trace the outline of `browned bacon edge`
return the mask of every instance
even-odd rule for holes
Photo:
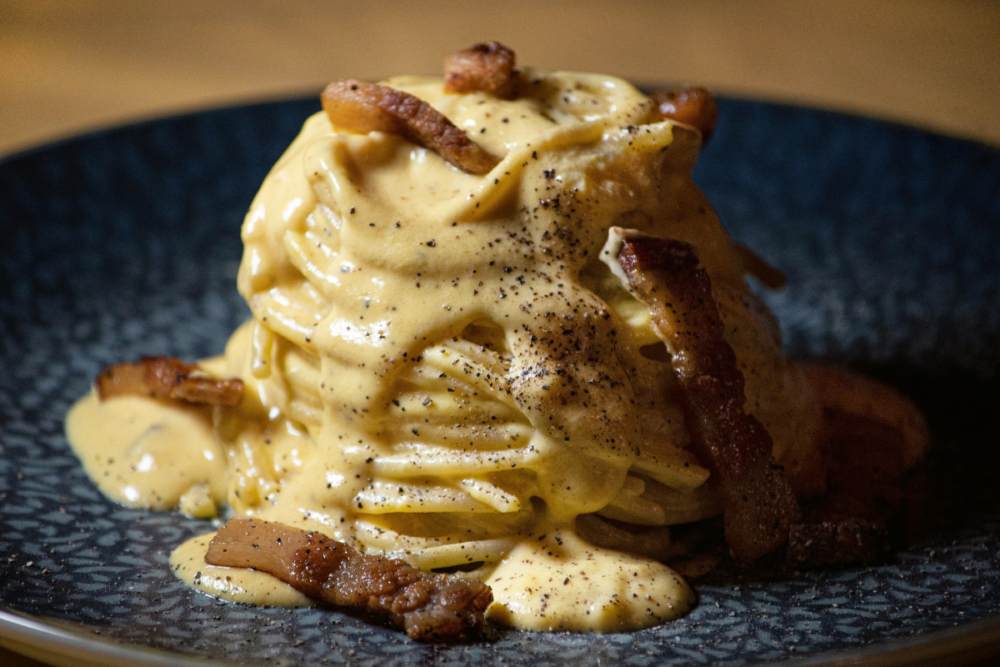
[[[511,99],[516,96],[518,79],[515,68],[516,62],[516,55],[514,51],[496,41],[478,43],[471,47],[446,56],[444,63],[445,93],[468,93],[482,91],[503,99]]]
[[[750,248],[741,244],[735,244],[736,249],[744,272],[753,276],[770,289],[775,290],[781,289],[787,282],[785,275],[779,270],[768,263]]]
[[[386,618],[405,630],[410,638],[419,641],[436,641],[459,637],[463,632],[482,626],[484,611],[492,601],[491,589],[481,582],[440,574],[427,574],[399,559],[364,555],[347,545],[315,532],[308,532],[279,523],[236,517],[222,527],[210,543],[205,559],[211,565],[257,569],[274,575],[308,596],[333,605],[368,611]]]
[[[902,489],[907,469],[920,459],[931,441],[923,415],[911,402],[888,386],[843,370],[809,364],[802,369],[824,409],[823,445],[829,465],[827,492],[820,498],[806,504],[806,512],[802,522],[791,528],[787,561],[794,565],[842,564],[872,561],[884,556],[889,548],[890,525],[902,502]]]
[[[412,142],[436,151],[449,163],[469,173],[481,175],[489,172],[501,160],[470,139],[446,117],[427,103],[413,95],[387,86],[351,80],[330,83],[321,95],[322,105],[332,124],[338,128],[361,133],[380,131],[400,136]]]
[[[672,353],[672,368],[682,391],[684,412],[698,453],[711,470],[722,499],[726,540],[736,561],[746,565],[786,543],[790,527],[801,519],[799,507],[791,488],[773,461],[771,437],[757,419],[745,413],[744,377],[737,367],[736,355],[723,336],[724,327],[711,293],[711,284],[708,274],[698,266],[698,258],[691,244],[620,230],[623,241],[617,259],[637,297],[648,305],[653,320]]]
[[[156,357],[145,357],[138,363],[121,363],[106,367],[96,379],[96,388],[100,400],[119,395],[137,395],[181,401],[190,403],[234,407],[240,402],[245,387],[240,379],[220,379],[201,374],[200,368],[194,364],[189,364],[172,357]]]
[[[663,118],[673,120],[695,128],[701,135],[703,144],[707,144],[713,133],[718,119],[718,106],[710,92],[701,87],[690,87],[679,90],[666,90],[654,91],[650,96],[659,106],[660,113]]]

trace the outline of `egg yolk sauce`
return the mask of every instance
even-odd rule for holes
[[[398,557],[428,571],[455,571],[487,582],[495,594],[488,618],[520,629],[619,632],[656,625],[686,613],[695,598],[684,580],[657,559],[669,551],[671,525],[703,519],[721,511],[706,484],[710,474],[692,454],[667,353],[652,326],[647,307],[630,295],[600,255],[612,226],[685,241],[696,248],[746,381],[746,409],[766,426],[789,479],[809,466],[820,411],[799,371],[782,357],[775,321],[747,288],[736,248],[690,177],[701,144],[697,131],[661,118],[653,101],[626,81],[607,76],[523,69],[518,96],[507,101],[483,92],[447,94],[440,78],[400,77],[382,82],[430,104],[501,161],[485,175],[465,174],[433,151],[391,134],[341,131],[321,112],[311,118],[263,183],[241,229],[245,249],[237,283],[254,316],[232,335],[223,356],[202,363],[205,371],[245,381],[245,395],[237,407],[193,407],[147,397],[83,398],[67,417],[67,435],[91,477],[110,498],[127,505],[209,518],[226,509],[323,533],[364,551]],[[177,577],[213,596],[253,604],[297,607],[310,601],[276,579],[260,572],[210,566],[203,559],[209,535],[179,546],[170,560]]]

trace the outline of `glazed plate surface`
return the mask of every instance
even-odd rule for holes
[[[652,630],[614,635],[499,633],[490,641],[442,646],[414,645],[403,634],[336,611],[247,608],[220,602],[187,589],[167,570],[170,549],[211,525],[177,515],[123,509],[106,500],[87,479],[63,436],[63,416],[104,365],[145,355],[170,355],[191,359],[220,353],[230,332],[249,314],[233,286],[241,252],[239,224],[262,179],[318,102],[299,100],[210,111],[88,135],[0,162],[0,643],[59,664],[198,664],[205,661],[251,665],[632,665],[819,663],[851,657],[879,665],[941,654],[957,659],[990,649],[1000,638],[1000,496],[997,436],[1000,431],[1000,150],[862,118],[762,103],[722,99],[719,128],[694,174],[732,235],[786,272],[790,286],[765,298],[781,321],[787,351],[794,356],[842,363],[892,383],[916,400],[929,418],[935,442],[922,493],[911,502],[908,545],[887,563],[864,567],[740,577],[725,573],[695,585],[699,605],[684,619]]]

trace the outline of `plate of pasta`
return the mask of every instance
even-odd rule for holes
[[[0,162],[0,227],[5,243],[0,309],[0,642],[58,664],[116,660],[138,664],[423,664],[439,660],[454,664],[749,664],[979,655],[999,636],[1000,498],[990,479],[1000,386],[999,154],[995,149],[863,118],[737,99],[720,99],[712,142],[696,148],[697,124],[636,116],[648,97],[604,80],[529,71],[511,105],[451,110],[479,143],[465,146],[399,112],[361,138],[322,139],[356,121],[358,104],[406,105],[394,90],[435,101],[429,82],[411,77],[368,88],[352,81],[315,99],[219,109],[102,132]],[[752,279],[718,302],[722,320],[769,309],[778,319],[754,318],[748,333],[727,335],[740,358],[755,354],[851,367],[894,387],[925,414],[932,443],[907,506],[892,518],[898,549],[867,564],[809,565],[816,553],[800,538],[801,567],[773,562],[769,534],[732,535],[726,492],[706,492],[705,480],[726,470],[677,432],[698,408],[696,387],[661,383],[663,332],[657,289],[682,290],[680,283],[650,283],[640,269],[654,256],[684,257],[690,247],[649,245],[650,220],[614,207],[625,196],[609,184],[587,199],[579,159],[639,189],[647,156],[689,170],[741,251]],[[335,537],[363,552],[403,558],[441,589],[480,578],[493,588],[488,630],[441,644],[425,645],[359,611],[330,610],[283,584],[260,584],[266,562],[244,571],[202,560],[227,511]],[[781,365],[780,381],[743,369],[789,486],[797,494],[810,484],[808,453],[794,449],[812,427],[796,367]],[[621,570],[613,585],[647,602],[575,608],[557,591]],[[728,244],[690,232],[717,294],[727,285]],[[597,238],[554,222],[575,215],[614,218],[618,236]],[[681,447],[620,451],[610,444],[649,435]],[[587,351],[588,341],[618,338],[620,365]],[[489,228],[492,215],[538,220],[538,231]],[[783,382],[785,412],[770,414],[766,388]],[[571,405],[586,393],[580,417],[561,407],[539,418],[526,406]],[[622,115],[611,132],[590,109],[605,103]],[[783,541],[801,525],[778,508],[774,517]],[[122,424],[119,446],[90,435],[112,422]],[[170,473],[153,485],[133,481],[153,463]],[[197,466],[179,464],[155,448],[196,453]],[[692,190],[683,192],[693,220],[709,215]],[[428,634],[401,615],[388,618],[419,640]],[[110,398],[134,381],[154,396]],[[572,564],[531,569],[562,549]],[[725,533],[728,549],[689,547]],[[582,290],[559,276],[574,261]],[[533,210],[511,205],[531,187]],[[689,583],[663,564],[677,557]],[[615,374],[631,373],[629,395]],[[172,399],[200,407],[175,411]],[[547,108],[523,102],[553,97]],[[195,367],[168,359],[205,360]]]

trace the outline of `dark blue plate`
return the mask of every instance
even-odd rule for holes
[[[959,657],[997,641],[1000,630],[1000,492],[997,439],[1000,423],[1000,151],[979,145],[862,118],[746,101],[722,100],[720,126],[695,175],[733,235],[779,266],[789,276],[789,288],[765,298],[780,317],[789,353],[847,363],[893,383],[916,399],[931,420],[936,450],[925,470],[925,492],[914,498],[908,545],[889,562],[875,566],[766,576],[720,575],[696,586],[700,602],[688,617],[656,629],[616,635],[502,633],[492,641],[448,646],[417,646],[398,632],[329,611],[246,608],[214,600],[183,587],[167,570],[171,548],[210,525],[178,516],[121,509],[103,498],[87,479],[63,438],[63,415],[104,365],[149,353],[194,358],[219,353],[231,330],[249,314],[234,289],[242,216],[267,171],[317,104],[310,99],[210,111],[103,132],[9,158],[0,168],[0,642],[64,664],[121,663],[189,665],[197,658],[246,664],[471,665],[678,665],[693,662],[753,664],[802,658],[818,662],[850,656],[886,664],[924,650]]]

